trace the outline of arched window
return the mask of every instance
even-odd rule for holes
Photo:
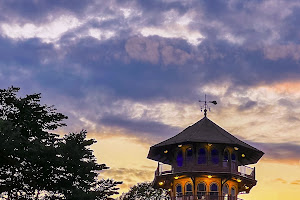
[[[232,171],[237,171],[236,157],[236,154],[232,153],[234,154],[231,154],[231,158],[232,164],[231,165]]]
[[[188,148],[186,151],[186,160],[187,162],[191,162],[193,159],[192,160],[193,156],[193,153],[192,148]]]
[[[178,184],[176,187],[176,196],[178,197],[182,196],[182,188],[181,184]]]
[[[225,149],[223,156],[223,167],[228,167],[229,155],[228,151],[226,150]]]
[[[178,154],[177,155],[177,166],[179,167],[183,166],[183,155],[182,150],[179,150]]]
[[[231,159],[232,161],[236,161],[236,156],[233,152],[233,154],[231,154]]]
[[[222,192],[222,196],[227,197],[225,198],[223,199],[228,199],[229,189],[228,185],[226,183],[223,187]]]
[[[232,199],[236,199],[236,191],[235,187],[232,187],[231,190],[231,195]]]
[[[217,149],[213,149],[211,152],[211,159],[213,164],[218,164],[219,162],[219,153]]]
[[[200,148],[198,152],[198,164],[205,164],[206,162],[206,150],[204,148]]]
[[[193,189],[191,188],[193,188],[191,183],[187,183],[186,186],[185,195],[188,196],[192,196],[193,194]]]
[[[197,189],[197,193],[198,199],[204,199],[206,194],[206,184],[202,182],[198,184]]]
[[[216,183],[212,183],[210,186],[210,194],[209,192],[210,196],[210,200],[217,200],[219,195],[218,189],[218,185]]]

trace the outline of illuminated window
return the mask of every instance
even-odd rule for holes
[[[206,192],[206,184],[202,182],[203,183],[199,183],[197,187],[197,193],[198,199],[202,199],[205,198]]]
[[[212,183],[210,186],[210,194],[209,192],[210,196],[210,200],[217,200],[219,195],[218,189],[218,185],[216,183]]]
[[[183,166],[183,155],[182,150],[180,150],[177,155],[177,166],[179,167]]]
[[[186,151],[186,158],[187,162],[191,162],[192,161],[193,153],[192,148],[188,148]]]
[[[200,148],[198,152],[198,164],[205,164],[206,162],[206,150],[204,148]]]
[[[211,159],[213,164],[218,164],[219,162],[219,154],[218,150],[214,149],[211,151]]]
[[[182,187],[179,183],[176,187],[176,196],[178,197],[182,196]]]
[[[192,196],[193,195],[192,184],[188,183],[186,184],[186,188],[185,195],[188,196]]]

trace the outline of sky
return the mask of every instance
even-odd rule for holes
[[[42,93],[43,104],[54,105],[61,112],[70,118],[65,122],[69,125],[56,131],[62,135],[71,132],[78,132],[82,129],[87,129],[89,138],[94,138],[99,142],[92,147],[99,163],[104,163],[111,168],[100,174],[102,178],[112,178],[123,182],[120,192],[126,192],[129,187],[139,182],[152,181],[157,163],[146,158],[151,146],[176,134],[203,117],[199,100],[203,100],[206,93],[208,100],[216,100],[218,105],[212,105],[208,117],[217,124],[238,138],[265,152],[263,158],[255,165],[257,184],[248,195],[239,195],[246,200],[263,200],[290,199],[300,196],[300,43],[300,29],[298,20],[300,16],[300,1],[258,0],[247,1],[243,0],[214,1],[202,0],[153,0],[149,1],[121,0],[102,1],[98,0],[42,0],[0,1],[0,88],[7,88],[13,85],[21,88],[20,95]]]

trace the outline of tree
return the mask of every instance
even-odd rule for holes
[[[56,113],[56,110],[53,106],[41,105],[39,103],[41,97],[40,94],[36,94],[28,95],[23,98],[18,98],[16,94],[19,90],[19,88],[11,87],[11,88],[0,90],[0,114],[1,126],[0,130],[1,137],[0,141],[2,145],[0,151],[4,161],[1,164],[0,172],[1,186],[3,186],[3,192],[7,194],[8,198],[12,199],[25,198],[24,196],[32,196],[37,191],[45,189],[45,187],[51,187],[51,181],[49,181],[49,174],[51,174],[52,166],[49,166],[49,158],[45,159],[45,154],[53,158],[53,151],[57,135],[48,132],[45,130],[53,130],[61,126],[65,126],[65,123],[61,122],[63,119],[67,119],[67,117],[60,113]],[[52,156],[50,153],[52,150]]]
[[[59,187],[66,198],[71,200],[86,199],[108,199],[110,195],[118,194],[117,189],[118,191],[117,185],[123,182],[117,182],[110,179],[104,180],[97,180],[98,175],[98,171],[109,168],[104,164],[98,164],[94,155],[92,151],[88,147],[96,142],[94,139],[86,140],[86,131],[84,130],[79,133],[71,133],[63,138],[63,141],[60,147],[61,157],[64,162],[63,169],[62,177]]]
[[[99,170],[108,169],[104,164],[97,164],[96,159],[88,147],[97,141],[94,140],[86,140],[86,131],[82,131],[78,134],[74,133],[69,134],[62,138],[55,134],[48,132],[62,126],[67,126],[62,121],[68,117],[57,112],[54,106],[40,105],[41,94],[37,94],[27,95],[22,98],[16,96],[20,88],[13,87],[0,90],[0,163],[0,195],[10,199],[81,199],[88,200],[104,198],[116,193],[116,185],[121,183],[111,180],[112,185],[106,185],[110,190],[100,192],[99,187],[107,182],[98,179]]]
[[[152,187],[152,183],[146,182],[142,183],[139,183],[130,188],[130,189],[127,193],[123,194],[118,198],[121,200],[169,200],[170,198],[167,190],[161,189],[156,189]]]

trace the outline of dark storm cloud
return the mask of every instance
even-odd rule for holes
[[[100,121],[101,124],[106,126],[113,127],[123,128],[127,130],[127,132],[136,133],[134,134],[143,133],[149,133],[154,136],[157,135],[170,135],[175,134],[180,132],[181,128],[167,125],[160,122],[145,120],[125,119],[124,117],[116,116],[104,116]]]
[[[299,27],[293,25],[298,23],[298,20],[300,16],[300,8],[298,7],[294,8],[293,9],[293,15],[288,16],[283,22],[283,28],[282,35],[283,41],[292,42],[290,43],[295,43],[299,44],[300,40],[299,36],[300,32]]]
[[[35,38],[16,42],[10,39],[6,38],[0,36],[0,57],[1,63],[9,65],[30,66],[35,66],[36,69],[39,69],[41,67],[43,60],[44,62],[46,58],[52,58],[56,56],[56,52],[54,51],[53,46],[52,44],[47,44],[43,43],[40,39]]]
[[[87,7],[89,3],[93,3],[95,1],[85,0],[76,0],[72,1],[64,0],[54,0],[50,1],[44,0],[38,0],[40,1],[32,0],[21,1],[16,0],[12,0],[8,1],[0,1],[0,20],[10,22],[18,21],[23,23],[30,22],[38,23],[42,23],[46,21],[51,21],[57,15],[62,15],[67,13],[71,13],[75,15],[79,15],[84,12]]]
[[[45,87],[55,89],[59,92],[68,94],[81,96],[83,90],[103,89],[120,98],[144,101],[155,101],[163,99],[172,101],[191,102],[199,98],[198,86],[210,83],[218,84],[223,81],[230,80],[234,86],[250,87],[263,83],[265,84],[288,80],[289,76],[300,77],[298,63],[292,60],[266,61],[260,51],[247,50],[240,47],[236,47],[222,43],[210,43],[204,42],[195,49],[190,47],[187,42],[180,39],[166,39],[157,37],[134,37],[126,39],[118,38],[102,41],[89,37],[82,38],[72,42],[66,36],[61,39],[61,47],[58,51],[50,44],[46,44],[37,39],[33,39],[15,42],[0,37],[1,49],[1,62],[7,66],[14,65],[20,66],[31,73],[33,80]],[[254,106],[249,101],[246,106]]]
[[[203,86],[210,84],[218,85],[230,81],[230,86],[225,95],[235,92],[243,93],[249,88],[262,84],[271,84],[300,78],[299,56],[300,50],[298,39],[300,29],[297,24],[298,14],[298,4],[287,2],[277,5],[271,1],[220,1],[216,2],[206,1],[114,1],[110,3],[106,1],[25,1],[1,1],[0,21],[5,22],[32,23],[38,26],[51,21],[60,16],[72,14],[83,23],[63,34],[58,40],[52,43],[45,43],[42,39],[34,38],[9,39],[9,37],[0,36],[0,47],[1,85],[6,86],[14,85],[24,87],[28,90],[34,86],[39,88],[38,92],[47,93],[48,98],[53,98],[57,103],[61,103],[60,97],[65,96],[64,102],[73,102],[75,107],[68,107],[67,112],[87,110],[96,115],[95,110],[100,111],[102,107],[108,109],[114,106],[111,102],[123,100],[153,104],[161,102],[183,102],[188,104],[196,102],[203,95],[199,89]],[[176,22],[176,18],[193,12],[192,21],[188,28],[192,31],[198,31],[205,37],[199,45],[191,45],[186,39],[178,37],[170,38],[159,36],[143,37],[138,31],[146,26],[165,28],[166,15],[170,15],[171,25]],[[109,126],[113,126],[135,132],[141,131],[155,135],[160,128],[163,132],[174,132],[176,128],[146,119],[140,120],[127,119],[125,114],[119,116],[108,112],[102,118],[92,117],[88,114],[84,115],[93,122],[99,122]],[[99,28],[101,32],[110,31],[114,33],[109,39],[104,38],[100,40],[84,34],[91,28]],[[250,99],[240,99],[240,112],[257,106],[257,102]],[[130,9],[134,14],[126,18],[120,10],[121,7]],[[291,108],[290,101],[279,100],[278,104]],[[91,100],[85,102],[86,95],[93,96]],[[290,121],[298,121],[298,117],[290,117]],[[108,19],[97,20],[101,16]],[[103,96],[97,97],[98,92]],[[279,148],[288,147],[284,145]]]
[[[265,60],[261,50],[248,50],[241,47],[229,45],[225,42],[219,43],[202,42],[197,49],[193,48],[186,42],[180,39],[167,39],[155,36],[156,37],[132,37],[127,39],[119,38],[115,38],[108,40],[100,41],[90,37],[78,39],[76,42],[70,40],[66,37],[61,38],[62,50],[65,54],[63,62],[69,65],[79,65],[87,71],[89,75],[86,81],[80,83],[89,89],[89,85],[104,87],[113,93],[123,98],[145,100],[158,99],[162,98],[170,100],[180,99],[185,100],[190,99],[194,100],[200,94],[195,94],[196,89],[199,85],[207,83],[216,83],[229,80],[235,85],[240,86],[249,87],[261,84],[266,84],[281,81],[286,81],[291,76],[299,77],[299,70],[298,63],[291,60],[285,60],[277,61]]]
[[[298,163],[299,163],[300,159],[299,150],[300,152],[300,146],[299,144],[291,143],[260,143],[249,141],[245,141],[248,143],[261,150],[265,153],[264,157],[267,158],[277,160],[292,160]]]

